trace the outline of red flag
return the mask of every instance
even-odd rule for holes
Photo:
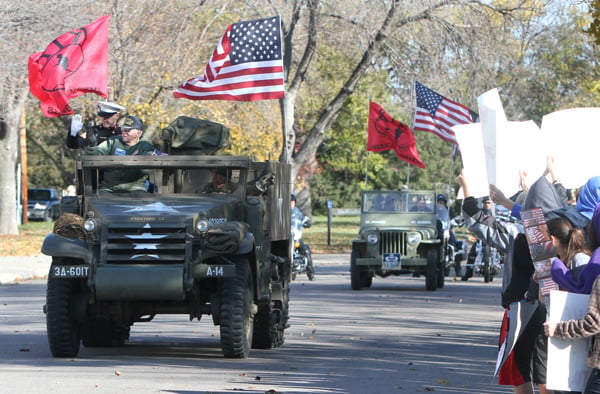
[[[416,145],[416,141],[410,128],[406,125],[394,119],[376,103],[370,101],[370,106],[368,128],[368,136],[367,151],[383,151],[393,149],[398,158],[407,162],[421,168],[425,168],[425,164],[420,160]]]
[[[67,115],[73,113],[68,101],[85,93],[95,93],[103,97],[108,97],[108,26],[109,14],[101,17],[91,24],[71,31],[60,36],[51,42],[44,52],[35,53],[30,56],[28,65],[30,92],[40,100],[43,114],[48,117]]]
[[[239,22],[228,26],[225,33],[213,53],[202,76],[189,79],[179,86],[174,92],[174,98],[187,98],[193,100],[222,100],[249,101],[269,99],[279,99],[284,97],[284,80],[280,16],[256,20]]]
[[[433,132],[445,140],[454,144],[458,144],[454,133],[451,128],[454,125],[473,123],[476,115],[463,105],[450,100],[444,97],[416,81],[416,108],[413,129],[429,132]]]

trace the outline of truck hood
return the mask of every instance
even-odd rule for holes
[[[87,210],[94,212],[94,217],[108,219],[112,222],[133,222],[174,221],[197,217],[201,215],[210,220],[227,221],[232,217],[234,209],[239,203],[239,197],[223,195],[207,196],[170,197],[162,196],[158,198],[152,196],[139,198],[138,196],[123,198],[119,198],[109,195],[110,196],[87,197]]]

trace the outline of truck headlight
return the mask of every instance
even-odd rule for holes
[[[367,236],[367,242],[370,244],[374,244],[378,243],[379,239],[379,237],[377,233],[369,233]]]
[[[207,232],[209,227],[209,224],[207,220],[205,219],[200,219],[196,224],[196,228],[198,232],[203,233]]]
[[[415,245],[420,243],[421,241],[421,236],[419,233],[413,232],[414,233],[409,233],[407,236],[407,243],[411,245]]]
[[[96,225],[95,221],[91,219],[86,219],[83,226],[86,232],[87,231],[89,233],[94,232]]]

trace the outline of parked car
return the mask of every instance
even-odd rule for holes
[[[57,220],[59,216],[60,204],[60,198],[56,189],[50,188],[30,188],[28,191],[28,210],[27,215],[29,220],[37,220],[50,221]]]

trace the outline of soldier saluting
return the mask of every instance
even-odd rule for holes
[[[77,114],[72,117],[66,140],[66,145],[70,148],[74,149],[92,147],[96,146],[106,140],[110,137],[121,134],[121,128],[117,125],[121,112],[125,111],[125,107],[112,102],[99,102],[97,115],[101,118],[101,123],[84,129],[81,115]]]

